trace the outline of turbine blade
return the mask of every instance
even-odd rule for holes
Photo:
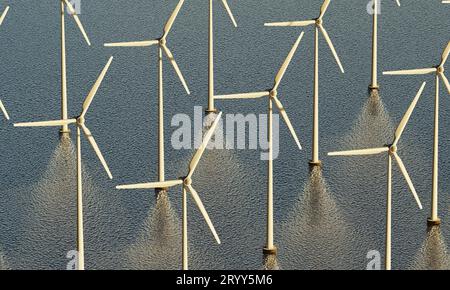
[[[114,57],[110,57],[109,61],[107,63],[100,74],[97,80],[94,84],[90,92],[86,98],[83,104],[82,112],[81,116],[84,117],[86,114],[103,80],[112,62],[113,58]]]
[[[162,38],[166,38],[170,31],[181,9],[183,5],[185,0],[180,0],[168,20],[164,28],[164,34]]]
[[[331,1],[332,0],[325,0],[321,8],[321,10],[320,14],[319,19],[322,19],[326,12],[328,8]]]
[[[222,4],[226,10],[234,26],[237,27],[237,23],[233,14],[228,4],[227,0],[221,0]]]
[[[2,14],[0,18],[0,26],[1,26],[10,8],[8,5]]]
[[[400,7],[401,5],[400,0],[396,0],[397,5]]]
[[[375,155],[387,152],[389,151],[389,148],[387,147],[383,147],[379,148],[368,149],[356,150],[344,151],[336,152],[332,152],[328,153],[328,156],[358,156]]]
[[[395,137],[393,145],[397,145],[406,126],[415,108],[418,101],[422,94],[426,84],[426,82],[424,82],[418,92],[416,96],[408,109],[398,127],[395,133]]]
[[[336,61],[342,73],[345,73],[343,66],[341,62],[333,44],[327,32],[323,26],[321,25],[319,25],[319,27],[329,46]]]
[[[223,95],[215,96],[214,99],[256,99],[261,98],[267,96],[269,96],[270,93],[267,91],[265,92],[246,93],[239,94]]]
[[[441,77],[444,82],[445,85],[447,89],[449,94],[450,94],[450,83],[448,79],[444,74],[440,74]]]
[[[180,80],[188,95],[190,95],[190,91],[184,78],[183,75],[176,62],[173,55],[166,45],[162,45],[162,47],[166,55],[176,72]]]
[[[95,152],[100,161],[108,175],[108,176],[111,180],[113,178],[109,168],[97,144],[90,130],[83,124],[82,123],[81,127],[84,133]]]
[[[402,173],[404,177],[407,182],[410,189],[420,209],[423,209],[421,202],[417,193],[410,177],[403,162],[397,153],[395,153],[393,154]]]
[[[70,13],[73,17],[76,23],[84,38],[88,45],[91,46],[91,43],[87,34],[74,8],[71,3],[67,0],[63,0],[66,5],[68,8]]]
[[[210,219],[208,214],[198,194],[194,188],[190,185],[187,186],[187,187],[199,209],[204,218],[212,233],[218,244],[221,244],[221,242],[218,236],[213,224]]]
[[[273,27],[302,27],[316,24],[316,21],[314,20],[309,20],[305,21],[295,21],[283,22],[265,23],[264,26]]]
[[[34,122],[18,123],[14,124],[14,127],[56,127],[73,124],[77,122],[75,119],[70,119],[68,120],[64,120],[44,121]]]
[[[449,42],[446,48],[443,53],[442,57],[441,66],[443,66],[446,62],[447,61],[450,54],[450,42]]]
[[[127,42],[109,43],[105,43],[104,46],[107,47],[147,47],[159,44],[159,41],[157,40],[149,40],[147,41],[141,41]]]
[[[294,45],[285,60],[275,78],[275,82],[273,90],[277,90],[286,72],[299,45],[304,35],[304,32],[302,32],[294,44]]]
[[[133,184],[129,185],[122,185],[116,186],[116,189],[153,189],[164,188],[168,188],[183,184],[183,180],[175,180],[173,181],[158,182],[150,183]]]
[[[220,112],[217,116],[215,120],[203,139],[203,141],[201,145],[193,157],[190,163],[189,167],[189,171],[188,178],[191,178],[194,173],[203,154],[206,149],[206,148],[216,129],[222,116],[222,112]]]
[[[10,119],[9,115],[2,101],[0,99],[0,108],[4,115],[7,120],[11,120]]]
[[[277,97],[274,97],[273,99],[275,103],[275,104],[279,111],[281,115],[289,129],[291,134],[295,141],[299,149],[302,150],[302,147],[300,143],[299,139],[285,110],[285,109],[280,101]]]
[[[391,71],[383,72],[383,75],[422,75],[427,74],[434,73],[438,70],[435,68],[426,68],[424,69],[413,69],[409,70]]]

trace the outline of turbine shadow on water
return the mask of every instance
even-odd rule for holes
[[[76,158],[75,149],[70,138],[62,138],[54,152],[49,163],[40,180],[22,195],[26,197],[31,209],[27,214],[28,221],[25,226],[20,253],[14,260],[18,263],[18,268],[35,269],[66,269],[67,263],[71,260],[67,256],[69,251],[76,250],[76,192],[77,188],[76,181]],[[86,253],[86,265],[88,269],[103,268],[113,268],[117,265],[112,261],[118,255],[110,254],[112,246],[107,243],[108,237],[109,227],[120,228],[120,221],[105,218],[113,213],[105,212],[106,208],[111,207],[112,201],[102,199],[107,198],[108,194],[102,194],[93,184],[92,178],[87,172],[86,167],[82,164],[83,180],[85,249]],[[114,215],[120,214],[120,210],[117,206],[113,206]]]
[[[199,194],[222,242],[221,246],[217,245],[200,213],[191,198],[188,199],[189,217],[189,223],[188,230],[191,249],[195,250],[196,254],[190,252],[189,257],[195,259],[191,269],[205,269],[209,270],[232,269],[240,270],[261,269],[262,265],[262,258],[261,254],[265,236],[266,188],[265,177],[261,174],[260,169],[265,170],[265,161],[261,161],[259,165],[243,163],[241,158],[247,158],[247,153],[254,159],[254,155],[247,151],[241,152],[231,150],[207,149],[202,158],[193,179],[193,185]],[[167,167],[176,169],[174,176],[181,176],[185,174],[186,168],[193,156],[189,155],[170,160]],[[222,128],[219,124],[209,144],[208,148],[214,146],[225,148]],[[210,117],[205,123],[204,133],[209,128],[207,124],[214,118]],[[214,178],[211,178],[211,172],[214,172]]]
[[[427,230],[427,235],[423,243],[421,248],[417,254],[416,258],[412,267],[415,270],[450,270],[450,256],[448,252],[446,243],[442,234],[440,227],[432,227]]]
[[[322,170],[318,167],[314,167],[311,172],[302,194],[302,198],[294,207],[290,216],[287,221],[282,223],[280,235],[281,248],[280,255],[285,268],[294,269],[340,269],[352,267],[352,258],[351,254],[354,243],[355,234],[350,226],[344,219],[322,175]]]
[[[355,147],[355,149],[368,148],[375,146],[380,146],[380,144],[384,144],[392,141],[394,129],[391,119],[377,91],[373,91],[362,109],[355,124],[350,132],[344,139],[345,145],[350,145]]]
[[[160,192],[157,196],[155,207],[151,211],[143,227],[143,230],[135,244],[128,249],[127,254],[129,262],[129,266],[133,269],[173,270],[177,270],[181,269],[182,254],[181,231],[181,224],[171,204],[168,192]],[[189,249],[190,256],[196,255]],[[172,190],[176,191],[176,188]]]
[[[332,176],[334,187],[338,194],[339,199],[348,211],[353,220],[359,221],[354,227],[360,232],[364,232],[369,247],[377,248],[382,248],[382,241],[377,233],[384,233],[384,218],[383,209],[385,205],[386,179],[386,159],[378,156],[353,156],[351,157],[334,157],[329,160],[333,162],[333,168],[339,168],[339,170],[332,170],[327,173]],[[373,91],[364,105],[350,131],[334,143],[338,144],[332,149],[335,151],[370,148],[374,148],[389,144],[392,140],[394,129],[393,123],[377,91]],[[374,226],[369,229],[365,226],[368,216],[372,219],[370,222]],[[371,242],[376,240],[378,244]]]

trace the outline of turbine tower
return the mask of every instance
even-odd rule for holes
[[[409,108],[405,114],[400,124],[395,133],[393,144],[379,148],[356,150],[337,152],[332,152],[327,155],[332,156],[363,156],[384,154],[387,153],[388,160],[387,169],[388,174],[387,179],[387,195],[386,218],[386,243],[385,266],[386,270],[391,270],[391,248],[392,226],[392,159],[395,159],[420,209],[422,209],[422,205],[410,177],[402,160],[398,154],[398,148],[397,146],[409,120],[422,93],[426,84],[424,82]]]
[[[319,31],[322,33],[329,46],[334,57],[342,73],[344,73],[344,69],[332,42],[328,34],[323,25],[323,17],[325,16],[331,0],[325,0],[321,8],[320,13],[318,18],[312,20],[302,21],[279,22],[273,23],[266,23],[265,26],[290,27],[301,27],[313,25],[315,26],[315,50],[314,89],[313,124],[313,146],[312,159],[310,162],[310,166],[321,166],[321,162],[319,158]]]
[[[87,34],[77,14],[75,9],[69,0],[60,0],[61,26],[61,120],[68,120],[67,89],[67,73],[66,50],[66,44],[65,21],[65,17],[66,7],[76,23],[86,42],[91,47],[91,43]],[[61,134],[66,135],[70,133],[70,131],[67,125],[62,125],[60,132]]]
[[[217,113],[217,109],[216,109],[214,100],[215,98],[215,94],[214,71],[214,36],[213,5],[214,0],[209,0],[209,34],[208,43],[209,47],[208,54],[208,107],[206,111],[207,114],[212,113]],[[237,23],[229,6],[227,0],[220,0],[223,6],[227,12],[234,26],[237,27]]]
[[[187,177],[181,177],[175,180],[151,183],[147,183],[127,185],[122,185],[115,187],[118,189],[154,189],[163,188],[163,189],[181,185],[183,189],[182,192],[182,214],[183,218],[182,235],[182,264],[183,270],[188,270],[188,235],[187,212],[187,193],[190,193],[218,244],[222,243],[221,242],[206,210],[197,192],[192,185],[193,181],[192,178],[204,152],[217,127],[221,119],[222,113],[219,113],[205,136],[201,145],[192,159],[189,165],[189,171]]]
[[[88,140],[108,175],[111,180],[112,178],[112,174],[90,130],[85,123],[86,119],[85,118],[89,108],[106,74],[113,59],[112,56],[106,65],[83,103],[81,114],[77,117],[71,119],[63,120],[37,122],[19,123],[13,125],[16,127],[51,127],[68,126],[74,124],[77,128],[77,240],[78,262],[78,270],[85,270],[84,261],[84,236],[83,213],[83,193],[81,155],[81,131],[83,131],[84,135]]]
[[[378,78],[378,14],[380,10],[380,1],[382,0],[372,0],[373,4],[373,24],[372,47],[372,77],[371,84],[368,88],[372,91],[378,91],[379,89]],[[396,0],[397,5],[400,7],[401,5],[399,0]]]
[[[270,90],[259,92],[248,93],[216,96],[216,99],[224,100],[239,99],[257,99],[266,98],[268,102],[268,133],[269,155],[268,161],[267,206],[267,232],[266,245],[263,251],[265,255],[275,255],[277,250],[274,244],[273,199],[273,103],[276,106],[289,129],[291,134],[300,150],[302,149],[298,138],[284,107],[278,97],[278,88],[301,41],[304,35],[302,31],[275,78],[274,86]]]
[[[439,225],[441,222],[438,215],[438,208],[439,174],[438,170],[439,162],[439,116],[440,82],[441,78],[450,95],[450,84],[448,79],[444,73],[445,71],[444,66],[446,63],[450,54],[450,41],[442,54],[440,64],[437,66],[432,68],[395,71],[384,72],[383,75],[416,75],[435,74],[435,105],[434,128],[434,135],[433,158],[432,197],[431,216],[428,220],[428,225],[431,226]]]
[[[163,52],[172,65],[176,72],[188,95],[191,94],[182,73],[177,64],[172,53],[167,46],[167,38],[178,15],[183,5],[184,0],[180,0],[173,12],[166,23],[164,29],[163,34],[160,39],[130,42],[110,43],[105,44],[106,47],[149,47],[157,45],[159,49],[158,60],[159,67],[158,72],[158,80],[159,84],[158,88],[159,118],[159,143],[158,147],[159,155],[158,169],[159,181],[162,182],[165,180],[165,156],[164,149],[165,151],[164,138],[164,95],[163,88],[164,90],[163,79]],[[157,189],[159,192],[161,189]]]
[[[0,108],[2,112],[7,120],[11,120],[10,119],[9,115],[2,101],[0,99]],[[0,18],[0,26],[2,25],[5,18],[10,8],[8,5],[2,14]]]

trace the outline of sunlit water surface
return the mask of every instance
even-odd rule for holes
[[[304,30],[306,34],[280,87],[279,94],[305,148],[299,152],[284,123],[280,128],[280,156],[275,161],[275,242],[279,251],[278,256],[263,257],[266,217],[266,162],[260,159],[260,150],[207,150],[194,177],[194,183],[221,237],[222,245],[216,244],[192,199],[188,201],[190,269],[366,269],[368,251],[377,250],[384,256],[387,156],[329,158],[326,152],[380,146],[392,141],[394,131],[424,79],[428,85],[399,144],[399,150],[425,206],[423,212],[418,209],[399,170],[394,165],[393,184],[393,268],[398,269],[449,269],[449,179],[448,138],[441,137],[440,216],[444,224],[438,229],[427,230],[426,222],[430,209],[433,112],[433,77],[380,77],[381,95],[367,95],[367,86],[370,82],[371,18],[366,11],[366,1],[346,0],[332,2],[325,23],[346,70],[344,76],[340,73],[324,41],[320,41],[321,155],[324,167],[310,171],[307,163],[311,155],[313,28],[264,28],[263,22],[310,19],[317,16],[322,1],[250,0],[230,2],[240,27],[233,28],[224,10],[217,3],[215,16],[216,50],[216,94],[265,90],[272,85],[274,76],[300,32]],[[164,22],[178,1],[135,1],[99,0],[83,2],[81,17],[94,45],[87,47],[72,20],[67,20],[67,36],[70,116],[79,114],[81,103],[110,55],[116,56],[87,116],[87,121],[111,168],[115,180],[109,181],[85,139],[82,144],[86,253],[86,267],[92,269],[181,269],[181,188],[173,188],[158,197],[154,191],[117,191],[115,185],[154,181],[157,175],[157,49],[104,49],[103,42],[135,40],[160,37]],[[74,140],[59,139],[57,129],[16,129],[1,119],[0,269],[67,269],[68,253],[76,248],[76,165]],[[12,8],[0,31],[2,40],[1,97],[14,121],[59,119],[59,1],[40,1],[30,8],[26,1],[3,1]],[[193,151],[173,149],[170,145],[170,118],[177,113],[193,115],[195,106],[205,106],[207,98],[207,1],[186,1],[169,37],[169,44],[193,94],[187,97],[172,69],[165,63],[166,145],[166,176],[171,179],[185,176]],[[384,1],[380,18],[380,70],[426,67],[436,64],[448,39],[448,24],[430,19],[448,19],[450,9],[436,1],[403,1],[401,9],[392,1]],[[266,101],[217,102],[224,113],[266,114]],[[446,137],[449,101],[442,89],[441,135]]]

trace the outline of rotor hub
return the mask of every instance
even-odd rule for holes
[[[159,40],[159,44],[162,46],[165,46],[167,42],[168,41],[164,38],[162,38]]]
[[[187,186],[191,186],[192,184],[192,179],[188,177],[185,177],[183,181],[184,185]]]
[[[389,153],[392,154],[396,153],[398,149],[396,145],[391,145],[389,148]]]
[[[321,18],[317,18],[319,19],[316,19],[316,25],[319,26],[323,24],[323,20]]]
[[[270,98],[276,98],[278,94],[278,91],[276,90],[271,90],[269,94]]]
[[[77,120],[77,124],[79,125],[83,125],[85,122],[85,118],[83,116],[79,116],[76,120]]]
[[[443,74],[445,70],[443,66],[439,66],[437,69],[437,73],[439,74]]]

